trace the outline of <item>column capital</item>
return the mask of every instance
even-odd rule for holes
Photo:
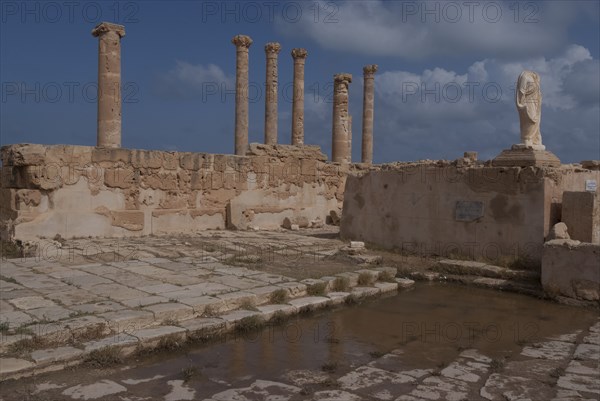
[[[374,75],[377,71],[378,69],[378,65],[374,64],[372,65],[367,65],[363,67],[363,72],[365,76],[370,76]]]
[[[340,73],[334,75],[334,79],[335,83],[344,83],[348,84],[352,82],[352,75],[348,73]]]
[[[307,57],[308,53],[306,49],[302,48],[293,48],[291,52],[292,57],[296,60],[297,59],[304,59]]]
[[[265,45],[265,53],[270,54],[275,54],[275,55],[279,53],[281,49],[281,45],[277,42],[270,42]]]
[[[242,47],[248,49],[254,41],[248,36],[244,35],[237,35],[232,38],[231,42],[238,48]]]
[[[121,38],[125,36],[125,27],[122,25],[106,22],[102,22],[95,27],[92,31],[92,36],[96,37],[100,36],[108,32],[112,31],[117,33]]]

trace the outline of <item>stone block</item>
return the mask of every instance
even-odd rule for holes
[[[161,303],[153,305],[144,307],[143,311],[144,310],[152,312],[156,321],[174,320],[176,321],[190,319],[194,314],[194,309],[190,306],[179,303]]]
[[[163,160],[163,168],[166,170],[176,170],[179,166],[179,157],[177,153],[175,152],[162,152]]]
[[[200,296],[198,297],[190,297],[182,298],[180,301],[181,304],[187,305],[193,308],[195,314],[200,315],[204,314],[207,309],[211,310],[211,312],[218,313],[224,311],[228,309],[224,300],[216,297],[208,296]]]
[[[26,370],[31,368],[35,366],[32,362],[26,360],[13,358],[8,358],[2,357],[0,360],[0,377],[9,374]]]
[[[140,342],[137,338],[129,334],[123,333],[118,333],[108,337],[98,340],[91,341],[84,344],[84,349],[86,353],[110,347],[114,347],[125,348],[129,347],[133,348]]]
[[[13,145],[3,146],[0,150],[0,158],[1,156],[3,166],[16,166],[39,165],[43,164],[45,162],[46,146],[37,144],[17,144]]]
[[[205,165],[204,154],[196,153],[191,153],[185,152],[187,153],[180,153],[179,156],[180,167],[185,170],[196,171],[201,170]]]
[[[126,149],[122,148],[93,148],[91,158],[92,162],[112,162],[110,163],[122,162],[130,165],[131,159],[131,150]]]
[[[144,228],[145,220],[145,216],[143,211],[131,211],[111,211],[111,218],[113,226],[120,227],[126,229],[130,231],[142,231]]]
[[[133,167],[129,166],[125,166],[123,167],[110,167],[104,169],[104,185],[111,188],[117,188],[126,189],[131,187],[136,184],[136,179],[137,171]]]
[[[162,152],[155,151],[137,150],[132,150],[131,157],[131,163],[132,167],[137,169],[142,168],[146,168],[157,169],[162,167],[163,158],[162,157]]]
[[[117,333],[130,333],[135,330],[142,328],[154,323],[154,317],[153,313],[146,311],[134,310],[130,310],[121,310],[103,313],[99,317],[106,319],[111,330]]]
[[[60,347],[56,348],[42,350],[33,351],[30,356],[33,361],[38,365],[43,364],[49,364],[55,362],[69,361],[78,357],[84,352],[83,350],[71,347]]]
[[[231,310],[239,308],[245,304],[256,305],[257,301],[257,297],[256,294],[244,291],[231,292],[231,293],[222,294],[215,296],[219,299],[223,301],[225,310]]]
[[[179,325],[188,331],[188,336],[201,336],[213,334],[218,333],[226,329],[226,321],[222,319],[218,318],[197,318],[189,320],[179,323],[181,324]]]
[[[562,204],[562,222],[566,224],[571,239],[577,240],[590,243],[600,244],[600,196],[595,192],[573,192],[567,191],[563,193]]]
[[[181,341],[184,341],[186,334],[186,329],[180,327],[172,326],[159,326],[161,327],[149,328],[134,331],[131,335],[137,338],[143,346],[148,347],[152,347],[157,345],[160,341],[162,339],[166,337],[175,338]]]
[[[538,150],[527,148],[513,148],[508,150],[503,150],[500,155],[493,159],[492,165],[496,167],[560,167],[561,163],[559,159],[552,152],[545,150]]]
[[[545,243],[542,258],[542,272],[541,281],[545,291],[551,295],[560,295],[572,298],[590,301],[600,301],[600,268],[600,245],[593,244],[570,240],[553,240]]]
[[[15,198],[16,205],[19,210],[26,210],[33,207],[40,205],[41,200],[42,196],[40,190],[32,190],[22,189],[16,191]]]
[[[312,297],[306,297],[289,300],[289,304],[297,308],[300,312],[307,310],[317,309],[322,308],[330,304],[331,302],[330,298],[326,297],[310,296]]]

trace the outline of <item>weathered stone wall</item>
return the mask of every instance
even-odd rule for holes
[[[562,190],[593,176],[598,176],[598,172],[572,168],[498,167],[470,164],[464,160],[452,163],[444,161],[437,162],[409,163],[383,166],[382,171],[371,171],[361,175],[352,174],[347,178],[341,225],[342,238],[370,242],[383,247],[421,254],[449,256],[456,255],[500,264],[516,262],[539,266],[545,237],[553,224],[559,221],[560,213],[549,213],[560,208]]]
[[[566,225],[571,239],[592,243],[600,244],[600,197],[597,193],[580,191],[567,191],[563,193],[561,219]]]
[[[285,217],[325,220],[331,210],[340,210],[347,167],[327,163],[318,147],[251,144],[248,156],[99,148],[82,146],[19,144],[1,148],[2,176],[0,194],[0,221],[2,238],[26,239],[59,234],[64,238],[90,236],[116,237],[168,233],[183,233],[206,229],[229,228],[245,229],[251,226],[270,229],[279,227]]]
[[[565,165],[559,169],[546,170],[546,172],[551,179],[547,181],[546,190],[545,214],[550,217],[546,221],[545,230],[546,234],[554,224],[562,221],[562,210],[563,206],[562,201],[564,193],[570,191],[580,192],[585,190],[587,180],[594,180],[600,183],[600,171],[597,166],[592,165],[591,169],[575,165]],[[578,230],[574,226],[573,229]]]
[[[543,252],[542,269],[542,284],[546,292],[552,295],[557,295],[589,301],[600,301],[600,245],[570,240],[553,240],[545,243]]]

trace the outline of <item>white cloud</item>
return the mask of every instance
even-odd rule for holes
[[[234,88],[234,78],[227,76],[223,70],[218,66],[214,64],[203,65],[203,64],[194,65],[184,61],[176,60],[175,66],[156,81],[156,91],[163,96],[177,98],[189,98],[193,97],[214,95],[213,92],[218,93],[224,88]]]
[[[491,158],[520,139],[518,117],[514,104],[514,85],[522,69],[530,69],[540,73],[543,97],[542,132],[544,144],[566,162],[600,158],[600,83],[600,62],[592,58],[588,50],[580,46],[570,45],[558,56],[548,59],[541,57],[530,58],[518,63],[492,59],[479,60],[468,67],[464,73],[438,68],[427,69],[419,73],[404,71],[383,71],[376,76],[375,153],[379,161],[407,160],[425,158],[458,158],[467,150],[478,150],[482,158]],[[355,112],[361,108],[358,95],[351,100]],[[501,88],[501,96],[497,98],[495,90],[483,91],[487,88]],[[456,96],[456,88],[463,88],[460,97]],[[468,84],[473,88],[471,94],[467,88]]]
[[[476,52],[480,57],[511,58],[537,56],[562,48],[567,42],[568,27],[579,15],[594,8],[584,1],[518,2],[484,1],[479,2],[445,1],[393,1],[372,0],[368,1],[346,1],[334,3],[323,1],[301,3],[303,7],[302,18],[293,22],[280,17],[276,21],[277,29],[284,34],[307,37],[327,49],[366,55],[392,56],[410,59],[421,59],[431,56],[449,55],[453,57]]]

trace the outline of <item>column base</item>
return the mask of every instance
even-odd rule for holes
[[[543,145],[530,145],[518,144],[512,146],[511,149],[503,150],[497,157],[492,160],[492,165],[499,167],[527,167],[531,166],[538,167],[560,167],[561,163],[557,156],[551,152],[546,150]]]

